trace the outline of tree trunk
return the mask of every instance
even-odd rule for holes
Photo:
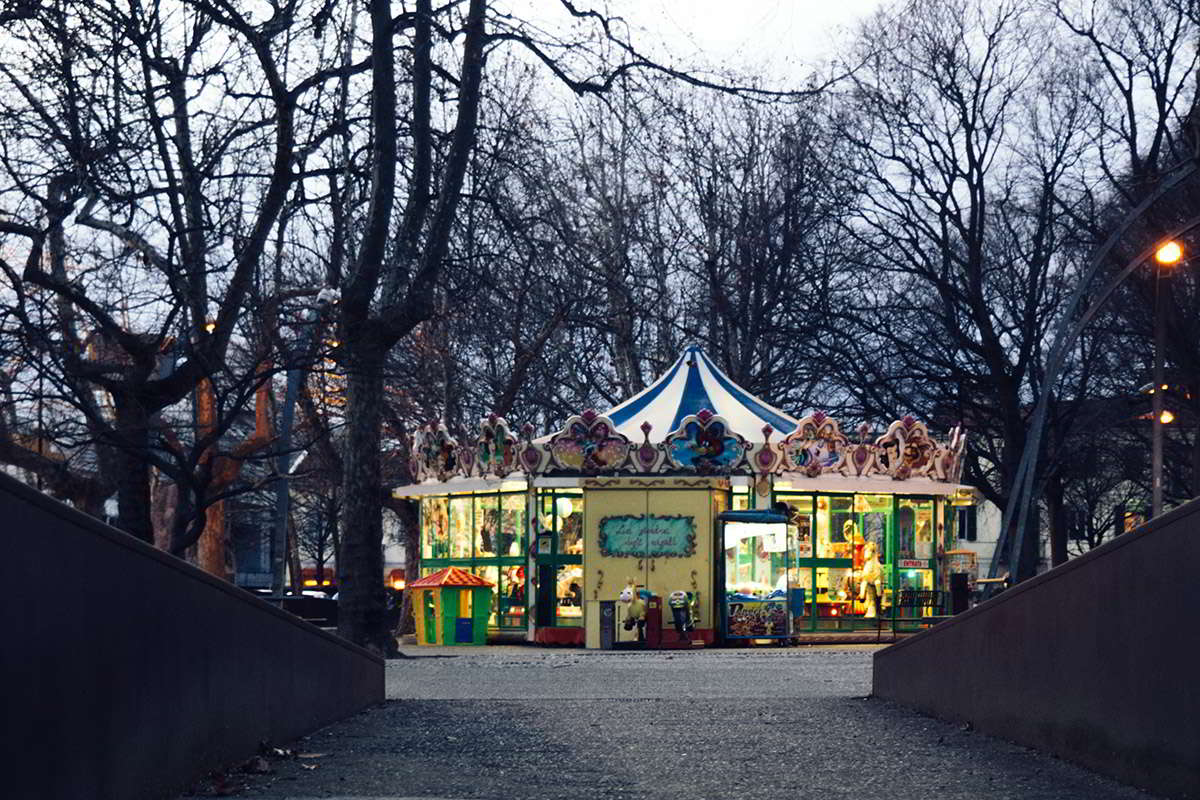
[[[1051,566],[1055,567],[1067,562],[1067,523],[1066,506],[1064,500],[1064,487],[1060,477],[1056,476],[1049,481],[1046,492],[1046,498],[1050,527],[1050,546]]]
[[[420,548],[419,505],[413,501],[400,501],[395,508],[401,520],[405,544],[405,586],[420,577],[421,552]],[[412,608],[412,593],[406,589],[402,603],[400,619],[396,632],[401,635],[415,633],[415,621]]]
[[[139,539],[153,545],[154,535],[150,511],[150,469],[148,464],[141,456],[148,446],[148,415],[140,399],[134,396],[118,394],[113,397],[116,413],[114,437],[117,468],[118,527]]]
[[[302,593],[304,582],[300,557],[298,537],[294,513],[289,513],[287,531],[287,552],[288,566],[291,577],[291,588],[293,593],[298,595]]]
[[[204,528],[197,542],[197,566],[212,575],[226,581],[232,580],[229,567],[225,501],[216,501],[205,510],[205,523]]]
[[[383,398],[383,349],[346,341],[346,418],[343,469],[342,539],[337,562],[339,581],[339,636],[386,656],[394,649],[394,641],[386,627],[386,598],[383,580],[382,523],[380,498],[383,491],[379,448]]]
[[[1030,508],[1026,524],[1026,531],[1021,543],[1021,548],[1017,564],[1017,574],[1012,577],[1014,582],[1020,582],[1036,576],[1040,543],[1040,520],[1038,512],[1038,503],[1036,498],[1029,498]]]

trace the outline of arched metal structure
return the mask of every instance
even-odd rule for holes
[[[1027,439],[1004,513],[1001,534],[997,542],[988,575],[995,578],[1001,569],[1006,544],[1012,538],[1013,544],[1008,550],[1007,570],[1015,580],[1029,514],[1038,494],[1034,492],[1035,469],[1049,401],[1068,353],[1086,326],[1117,288],[1139,266],[1151,258],[1163,240],[1156,241],[1139,252],[1104,289],[1077,321],[1071,320],[1086,290],[1115,246],[1150,207],[1174,188],[1197,172],[1200,162],[1194,158],[1177,166],[1155,190],[1132,211],[1094,254],[1064,309],[1047,364],[1041,396],[1035,409]],[[1200,214],[1167,234],[1163,239],[1176,239],[1200,226]]]

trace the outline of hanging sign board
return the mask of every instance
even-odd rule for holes
[[[599,547],[602,555],[608,557],[686,557],[694,555],[696,547],[695,535],[695,517],[679,515],[621,515],[601,518],[599,525]]]
[[[898,564],[899,568],[903,569],[908,568],[928,568],[928,561],[920,559],[899,559]]]

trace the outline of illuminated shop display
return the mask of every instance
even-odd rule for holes
[[[806,633],[863,629],[903,615],[914,592],[943,592],[947,589],[956,507],[974,502],[974,491],[959,484],[965,439],[956,428],[944,442],[934,439],[922,423],[910,417],[893,422],[878,436],[863,425],[852,440],[834,419],[818,411],[796,419],[744,391],[693,346],[650,387],[602,415],[590,410],[570,418],[560,431],[536,439],[529,425],[517,437],[501,417],[487,417],[472,441],[460,443],[441,425],[427,425],[413,436],[411,469],[420,482],[394,490],[396,496],[420,499],[422,576],[456,566],[493,584],[488,625],[492,630],[524,631],[530,640],[606,646],[705,646],[725,640],[784,638]],[[906,616],[936,613],[937,608],[927,604]]]

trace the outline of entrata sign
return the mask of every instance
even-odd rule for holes
[[[900,559],[898,562],[898,566],[902,569],[907,568],[928,568],[928,561],[919,559]]]
[[[695,520],[694,516],[674,515],[622,515],[601,518],[599,526],[599,547],[602,555],[608,557],[685,557],[694,555],[696,547],[695,536]]]

